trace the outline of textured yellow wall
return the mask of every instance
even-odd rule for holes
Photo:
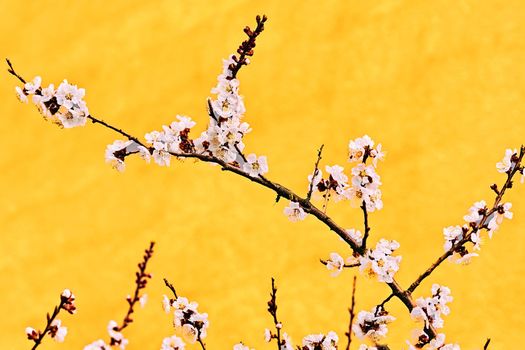
[[[221,68],[221,59],[231,53],[243,38],[242,28],[260,12],[269,15],[267,30],[259,40],[253,64],[239,73],[248,111],[245,116],[255,130],[247,138],[247,150],[269,156],[270,177],[304,194],[318,145],[325,143],[325,162],[345,164],[347,140],[368,133],[389,152],[378,170],[382,177],[385,209],[371,216],[373,242],[383,236],[400,241],[403,259],[398,278],[405,286],[442,252],[442,227],[458,224],[474,200],[494,198],[488,186],[504,178],[494,170],[506,147],[518,147],[525,139],[525,3],[521,1],[229,1],[169,1],[1,1],[0,50],[26,76],[42,75],[46,84],[65,78],[86,88],[90,112],[140,135],[172,120],[177,113],[191,115],[202,129],[206,122],[205,100]],[[240,340],[263,349],[263,329],[272,323],[265,310],[271,276],[278,277],[279,311],[286,329],[298,343],[305,334],[334,330],[342,335],[346,325],[352,272],[333,280],[317,260],[332,251],[348,252],[336,236],[312,219],[293,225],[282,214],[283,203],[273,204],[274,194],[214,167],[189,161],[175,163],[168,169],[130,160],[126,173],[118,174],[104,163],[104,148],[115,136],[98,125],[63,131],[43,121],[33,108],[16,102],[13,78],[3,73],[0,80],[1,151],[0,211],[1,349],[30,348],[23,332],[27,325],[40,326],[62,288],[69,287],[77,294],[79,313],[63,319],[71,331],[64,346],[46,342],[45,349],[76,349],[106,334],[107,321],[124,316],[126,294],[131,291],[135,265],[150,239],[159,243],[150,268],[156,276],[149,288],[150,302],[127,332],[131,349],[158,349],[162,338],[172,334],[171,319],[161,311],[162,277],[168,277],[183,295],[198,301],[211,318],[209,349],[227,349]],[[525,188],[516,188],[507,198],[514,203],[515,218],[482,247],[481,256],[468,268],[445,263],[416,295],[428,294],[432,282],[449,285],[455,298],[445,327],[449,339],[461,343],[465,349],[480,349],[486,337],[493,337],[493,349],[515,348],[523,337],[525,253]],[[413,325],[401,304],[393,302],[390,309],[399,320],[392,325],[389,343],[396,349],[402,349]],[[368,309],[388,294],[379,283],[359,278],[358,307]],[[328,209],[344,227],[361,227],[360,213],[343,202]]]

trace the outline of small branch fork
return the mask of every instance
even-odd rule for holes
[[[449,250],[442,255],[425,271],[413,282],[407,290],[408,293],[412,293],[421,283],[426,278],[444,261],[456,251],[470,241],[472,234],[477,232],[482,229],[486,229],[487,221],[493,214],[497,212],[505,192],[513,186],[513,178],[519,171],[522,166],[522,161],[525,154],[525,146],[521,146],[519,154],[515,162],[515,166],[507,172],[507,178],[500,191],[495,190],[496,194],[497,194],[492,208],[485,213],[479,223],[479,224],[471,226],[470,231],[466,233],[464,238],[453,245],[450,250]],[[491,185],[491,189],[498,188],[494,185]]]
[[[191,158],[219,165],[223,171],[231,172],[271,190],[277,194],[277,198],[283,198],[299,203],[305,212],[315,217],[348,244],[357,256],[362,256],[366,250],[365,242],[369,230],[366,206],[363,212],[365,219],[365,234],[362,245],[357,244],[349,235],[344,228],[340,226],[330,217],[312,203],[308,197],[303,198],[286,187],[263,176],[253,177],[239,168],[238,165],[227,163],[220,159],[208,154],[173,152],[169,152],[173,156],[179,158]],[[500,191],[496,190],[497,196],[493,208],[487,213],[478,226],[452,247],[452,249],[442,255],[405,290],[394,280],[387,284],[391,290],[391,294],[383,304],[395,296],[400,300],[410,312],[415,305],[411,295],[421,283],[428,276],[449,256],[458,248],[468,242],[472,233],[484,226],[489,216],[495,212],[506,190],[512,187],[512,179],[520,167],[525,149],[522,145],[517,165],[507,175],[507,180]],[[246,56],[250,56],[255,45],[255,38],[263,31],[266,16],[257,19],[257,27],[255,31],[246,31],[249,37],[248,41],[242,44],[239,49],[243,52],[232,69],[234,78],[243,65]],[[88,117],[93,123],[101,125],[149,149],[137,138],[124,131],[90,115]],[[11,63],[8,59],[8,72],[24,84],[26,81],[14,69]],[[430,338],[435,338],[435,331],[430,328],[429,333]],[[248,46],[252,49],[247,50]]]
[[[268,302],[268,307],[267,311],[269,312],[273,319],[276,331],[276,335],[274,336],[277,342],[277,349],[280,350],[283,343],[281,336],[282,323],[278,321],[277,314],[277,301],[276,303],[277,288],[275,284],[275,280],[272,276],[271,282],[272,282],[271,298]]]
[[[355,274],[353,280],[352,294],[351,303],[351,307],[348,309],[350,317],[348,330],[345,334],[347,338],[347,344],[345,349],[348,350],[350,349],[350,347],[352,339],[352,325],[354,320],[355,314],[355,301],[356,285],[357,277]]]
[[[52,324],[62,309],[67,310],[63,307],[68,303],[67,299],[62,296],[58,306],[55,306],[52,314],[46,313],[46,325],[43,332],[37,331],[33,332],[32,334],[28,334],[28,339],[34,341],[34,346],[33,344],[32,350],[37,349],[42,342],[46,335],[46,334],[50,333],[53,327]],[[75,310],[67,312],[71,313]]]
[[[165,285],[172,293],[174,297],[175,298],[170,301],[178,300],[178,296],[175,288],[165,277],[163,280],[165,284]],[[197,337],[197,341],[200,345],[203,350],[206,350],[206,346],[201,337],[201,333],[199,329],[198,331]]]

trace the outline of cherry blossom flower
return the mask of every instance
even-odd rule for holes
[[[142,308],[144,308],[148,300],[148,296],[147,294],[143,294],[139,299],[139,303]]]
[[[51,119],[51,121],[65,128],[71,128],[85,125],[89,112],[86,104],[83,99],[85,95],[85,90],[74,85],[69,84],[65,79],[55,91],[53,84],[44,89],[41,85],[41,78],[37,76],[32,82],[27,82],[24,86],[24,90],[17,86],[16,90],[18,98],[23,102],[28,102],[28,96],[32,96],[31,100],[36,106],[45,119]]]
[[[102,339],[100,339],[96,341],[86,346],[85,346],[83,350],[111,350],[111,347],[105,343]]]
[[[106,162],[119,172],[123,172],[125,170],[125,166],[124,159],[127,154],[125,149],[134,141],[129,141],[116,140],[112,144],[108,145],[106,149],[105,156]]]
[[[497,163],[496,166],[498,172],[502,173],[506,173],[510,171],[516,163],[517,160],[516,160],[518,152],[517,149],[506,149],[504,159],[503,157],[502,161]]]
[[[371,312],[365,311],[360,311],[357,316],[356,322],[352,327],[354,334],[360,339],[368,338],[375,342],[376,342],[385,337],[388,332],[387,324],[396,321],[394,317],[389,315],[387,311],[379,307],[374,307]]]
[[[336,333],[331,330],[327,335],[321,334],[317,334],[309,335],[303,338],[301,350],[337,350],[337,344],[339,339]]]
[[[489,238],[492,238],[492,234],[497,230],[498,230],[504,219],[513,219],[513,214],[510,210],[512,206],[511,202],[507,202],[502,205],[499,205],[494,213],[489,217],[488,221],[488,230]]]
[[[329,271],[332,271],[331,275],[332,277],[336,277],[340,274],[343,269],[344,265],[344,259],[338,254],[334,252],[330,253],[330,258],[331,259],[327,260],[326,266]]]
[[[72,314],[76,313],[75,297],[73,293],[68,289],[66,289],[62,292],[61,296],[62,308],[68,312],[68,313]]]
[[[447,304],[453,300],[452,296],[450,294],[450,289],[447,287],[434,284],[432,287],[432,296],[425,298],[418,298],[416,301],[416,305],[411,312],[412,318],[417,321],[423,321],[425,325],[425,328],[432,326],[436,328],[443,328],[443,320],[441,315],[449,315],[450,310]]]
[[[266,156],[262,156],[258,157],[254,154],[249,154],[246,158],[246,162],[243,166],[243,170],[248,173],[251,177],[255,177],[264,174],[268,172],[268,168]]]
[[[379,281],[389,283],[393,281],[393,276],[399,269],[399,264],[402,258],[401,256],[393,257],[391,254],[400,247],[399,243],[393,240],[392,241],[381,239],[376,245],[375,249],[372,250],[368,249],[363,256],[359,257],[360,271],[369,277],[377,277]]]
[[[357,245],[361,245],[363,237],[361,232],[358,230],[351,228],[353,229],[347,229],[346,231],[351,238],[355,241]]]
[[[162,305],[163,309],[166,313],[169,313],[171,310],[171,300],[165,295],[163,295]]]
[[[367,135],[356,139],[349,142],[349,162],[363,162],[365,154],[370,155],[370,151],[374,148],[374,141]]]
[[[482,200],[478,202],[475,202],[473,206],[469,209],[469,213],[468,214],[464,216],[464,220],[468,223],[475,223],[477,224],[487,212],[488,209],[484,200]]]
[[[164,338],[160,350],[184,350],[185,348],[185,344],[182,340],[182,339],[174,335],[174,336]]]
[[[247,346],[245,346],[242,342],[237,344],[236,343],[233,347],[233,350],[249,350],[251,349]],[[252,348],[251,350],[253,350]]]
[[[365,344],[361,344],[358,350],[377,350],[377,347],[371,346],[369,346]]]
[[[108,324],[107,330],[109,335],[111,339],[111,344],[109,345],[115,345],[119,347],[120,349],[124,349],[128,345],[128,341],[119,330],[119,328],[117,322],[113,320],[111,320]]]
[[[38,331],[31,327],[26,327],[25,331],[26,335],[29,340],[36,340],[39,338],[40,334]]]
[[[285,332],[284,332],[282,336],[282,340],[283,344],[281,344],[281,346],[280,350],[292,350],[294,349],[291,337]]]
[[[28,103],[28,99],[26,94],[21,88],[17,86],[15,89],[17,96],[20,102],[27,103]]]
[[[271,332],[268,328],[266,328],[264,334],[264,338],[265,342],[269,343],[273,337],[272,333]]]
[[[290,221],[294,222],[301,221],[305,219],[307,215],[303,208],[302,208],[298,202],[294,202],[292,200],[288,206],[284,208],[284,214],[288,217]]]
[[[195,302],[190,302],[186,297],[179,297],[171,303],[171,306],[174,310],[174,318],[173,323],[175,327],[182,335],[187,342],[194,343],[199,339],[204,339],[207,335],[207,330],[209,326],[208,313],[199,313],[198,308],[198,304]]]
[[[67,333],[67,327],[62,326],[61,320],[57,319],[55,319],[51,324],[49,330],[50,336],[57,342],[63,342]]]

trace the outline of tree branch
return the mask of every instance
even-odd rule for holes
[[[348,311],[350,316],[348,331],[348,332],[344,334],[347,336],[347,341],[346,350],[349,350],[350,348],[351,343],[352,339],[352,326],[355,315],[355,301],[356,283],[357,277],[358,276],[354,275],[353,282],[352,293],[351,306]]]

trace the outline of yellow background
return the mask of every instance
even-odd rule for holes
[[[505,180],[494,170],[506,147],[518,147],[525,139],[525,43],[525,3],[521,1],[229,1],[168,1],[1,1],[0,50],[24,76],[42,75],[45,85],[66,79],[86,88],[90,112],[140,136],[173,120],[178,113],[194,117],[199,133],[206,125],[205,100],[221,68],[221,59],[233,52],[244,36],[241,29],[260,12],[269,15],[268,27],[258,42],[253,64],[239,74],[253,133],[246,138],[247,151],[269,156],[270,177],[304,194],[318,145],[325,143],[325,164],[346,164],[347,140],[368,133],[389,152],[381,167],[385,209],[371,215],[372,243],[381,237],[399,240],[403,259],[397,278],[405,286],[443,251],[442,227],[460,223],[469,206],[478,199],[493,200],[489,184]],[[40,327],[64,287],[72,288],[78,299],[78,315],[62,317],[70,332],[63,346],[47,340],[42,349],[78,349],[103,336],[109,319],[122,319],[126,306],[124,298],[132,289],[135,265],[150,240],[158,243],[150,269],[155,276],[148,289],[150,302],[125,333],[130,340],[129,349],[159,349],[162,338],[172,334],[171,319],[161,311],[162,277],[169,277],[181,294],[199,302],[201,309],[210,313],[209,349],[227,349],[240,340],[258,349],[274,347],[263,345],[263,329],[272,325],[266,310],[271,275],[276,276],[279,287],[279,315],[297,345],[305,334],[334,330],[344,336],[353,271],[333,280],[317,260],[333,251],[349,254],[337,237],[312,218],[294,225],[281,214],[285,203],[274,204],[274,193],[211,166],[190,161],[176,162],[168,169],[131,160],[125,173],[120,175],[104,163],[104,149],[116,136],[98,125],[64,131],[42,120],[34,108],[18,103],[14,94],[15,79],[2,72],[0,86],[2,124],[0,141],[2,174],[0,203],[1,349],[30,348],[23,331],[26,326]],[[486,240],[479,257],[467,268],[445,263],[415,295],[428,295],[433,282],[449,285],[455,298],[445,323],[448,340],[460,343],[464,349],[480,349],[486,337],[494,338],[491,349],[517,348],[523,339],[525,252],[525,188],[517,186],[506,198],[514,203],[515,219],[505,224],[492,241]],[[390,326],[389,345],[400,350],[414,325],[398,301],[388,305],[398,321]],[[388,294],[383,284],[358,278],[357,308],[368,309]],[[362,227],[360,212],[341,202],[328,210],[344,227]]]

